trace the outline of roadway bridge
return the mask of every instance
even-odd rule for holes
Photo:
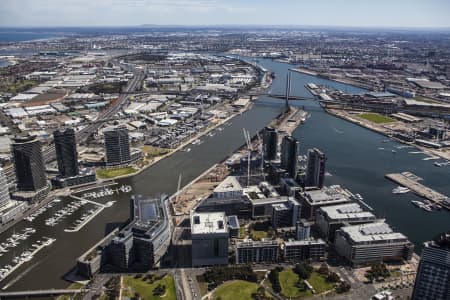
[[[90,289],[49,289],[47,290],[36,290],[22,291],[0,292],[0,299],[26,298],[39,297],[49,297],[63,295],[71,295],[83,293],[87,293]]]
[[[256,94],[250,93],[249,96],[252,97],[266,96],[268,97],[275,98],[283,100],[286,100],[286,95],[284,94],[280,94],[264,93],[260,93]],[[289,99],[287,100],[317,100],[313,97],[297,96],[289,95]]]

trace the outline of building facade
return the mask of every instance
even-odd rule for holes
[[[45,166],[41,150],[40,142],[33,136],[29,136],[25,137],[18,137],[14,139],[14,143],[12,145],[12,154],[14,163],[17,182],[17,189],[20,191],[37,191],[44,188],[48,185],[45,174]]]
[[[268,241],[261,241],[245,240],[247,241],[237,243],[235,251],[235,260],[237,264],[255,263],[272,262],[277,262],[279,259],[279,246],[277,242],[272,240]]]
[[[75,130],[68,128],[64,130],[57,130],[53,132],[54,138],[54,142],[59,174],[62,177],[70,177],[77,176],[79,173],[77,148],[75,134]]]
[[[275,128],[271,127],[265,127],[263,137],[263,138],[264,160],[274,160],[277,158],[278,138],[278,134]]]
[[[2,168],[0,168],[0,210],[4,207],[8,205],[11,199],[10,198],[7,179],[4,173]]]
[[[325,164],[326,158],[324,153],[315,147],[314,149],[309,149],[308,152],[307,166],[305,184],[306,187],[316,187],[321,188],[324,186],[325,170]]]
[[[316,224],[319,231],[322,236],[326,239],[330,241],[334,241],[336,229],[337,230],[345,225],[354,225],[368,223],[376,221],[376,216],[370,212],[364,211],[359,204],[355,203],[348,203],[346,204],[320,207],[316,213]]]
[[[128,130],[125,126],[118,126],[116,127],[111,127],[104,130],[104,138],[105,152],[106,164],[110,166],[121,165],[130,163],[131,160],[129,139]]]
[[[228,262],[229,231],[226,216],[224,212],[200,213],[191,213],[191,228],[192,250],[192,266],[226,265]]]
[[[446,300],[450,299],[450,231],[442,234],[434,240],[425,243],[424,246],[416,278],[412,299],[415,300],[426,300],[430,299],[439,300]]]
[[[336,231],[334,246],[337,253],[343,257],[353,265],[359,265],[394,260],[410,260],[412,256],[414,248],[413,244],[403,234],[393,231],[388,224],[381,222],[350,226],[345,226]]]
[[[307,260],[314,261],[321,261],[325,259],[326,255],[326,244],[324,240],[318,239],[305,239],[307,240],[295,241],[287,241],[282,244],[282,254],[284,262],[298,262]]]
[[[286,170],[290,177],[295,179],[297,174],[297,162],[299,151],[299,142],[294,137],[290,136],[285,136],[282,141],[281,150],[281,167]]]

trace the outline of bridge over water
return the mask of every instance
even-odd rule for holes
[[[50,289],[46,290],[36,290],[22,291],[0,292],[0,299],[26,298],[39,297],[57,296],[62,295],[73,295],[83,293],[85,293],[89,291],[88,289]]]

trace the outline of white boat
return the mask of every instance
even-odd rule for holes
[[[425,210],[425,211],[430,212],[432,211],[432,208],[428,205],[420,201],[419,201],[414,200],[410,202],[412,203],[418,207]]]
[[[400,194],[410,192],[410,189],[409,189],[405,187],[398,186],[398,187],[393,189],[392,192],[392,193],[396,194]]]

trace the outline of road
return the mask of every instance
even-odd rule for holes
[[[128,83],[116,101],[100,114],[96,120],[96,122],[89,125],[76,132],[76,139],[78,144],[85,142],[88,138],[102,126],[103,122],[108,120],[120,111],[124,106],[128,104],[129,97],[138,87],[143,79],[145,78],[145,74],[140,70],[133,70],[134,76]],[[53,144],[52,144],[42,152],[43,158],[46,163],[53,162],[56,158],[55,149]],[[15,166],[11,165],[4,168],[4,173],[8,179],[8,182],[12,182],[15,181],[15,176],[14,167]]]

